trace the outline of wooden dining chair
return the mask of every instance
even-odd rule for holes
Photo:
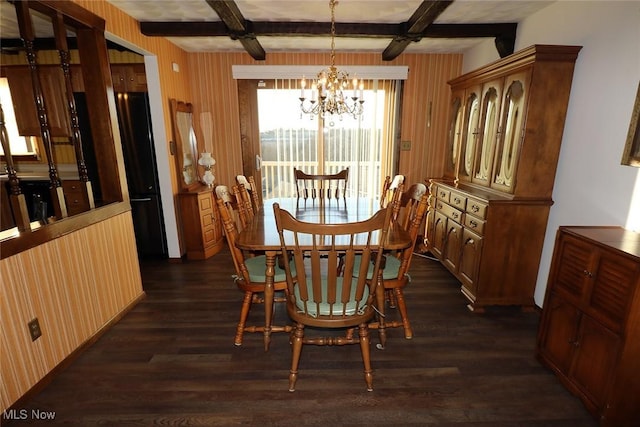
[[[246,228],[251,222],[255,216],[255,212],[253,208],[251,199],[249,193],[244,185],[234,185],[232,188],[232,194],[235,199],[239,220],[242,229]]]
[[[244,185],[248,192],[250,196],[252,202],[252,206],[255,213],[257,213],[262,207],[259,196],[257,191],[257,187],[253,176],[249,176],[248,178],[244,175],[236,175],[236,181],[237,185]]]
[[[411,244],[405,249],[394,254],[385,255],[384,268],[377,277],[385,291],[385,298],[378,298],[378,309],[384,313],[383,305],[387,300],[391,308],[397,307],[401,320],[396,322],[385,319],[371,325],[372,329],[379,328],[380,343],[379,348],[383,348],[386,344],[386,337],[385,328],[403,327],[405,339],[410,339],[414,336],[408,315],[403,290],[410,281],[409,270],[418,235],[428,207],[428,196],[426,186],[420,182],[412,185],[402,196],[400,203],[401,207],[399,215],[395,222],[399,226],[406,230],[410,236]],[[368,278],[374,278],[373,266],[370,266]]]
[[[349,175],[349,167],[335,174],[308,174],[294,167],[294,177],[296,185],[297,197],[302,198],[342,198],[346,197],[347,184]]]
[[[387,204],[393,202],[399,194],[398,195],[398,190],[404,182],[405,178],[403,175],[394,175],[393,181],[390,176],[386,176],[383,186],[382,191],[380,195],[380,207],[383,208],[387,206]]]
[[[294,391],[298,373],[298,368],[303,344],[322,345],[336,345],[359,344],[364,366],[364,374],[367,390],[373,390],[373,382],[370,355],[370,345],[368,324],[375,316],[375,295],[377,283],[365,277],[369,262],[373,260],[373,271],[377,276],[382,258],[382,253],[391,218],[391,209],[381,210],[369,219],[361,222],[338,224],[324,224],[301,222],[275,203],[273,208],[282,251],[285,256],[285,268],[287,287],[287,312],[296,325],[292,337],[292,358],[289,379],[289,391]],[[306,326],[315,329],[330,330],[334,333],[329,336],[325,333],[316,337],[305,337]],[[354,261],[358,255],[367,265],[361,265],[360,275],[354,274]],[[337,266],[342,254],[345,263],[344,274],[338,275]],[[358,337],[344,333],[336,337],[337,331],[351,331],[358,328]],[[291,268],[292,264],[297,270],[297,279]]]
[[[265,302],[263,296],[266,283],[266,258],[263,254],[251,257],[245,257],[244,252],[235,246],[239,232],[232,217],[233,206],[230,200],[225,200],[216,196],[216,201],[223,225],[228,246],[231,253],[236,273],[233,277],[235,284],[244,294],[234,340],[235,346],[242,346],[244,332],[264,332],[266,325],[253,325],[247,326],[246,323],[252,304]],[[274,291],[282,291],[287,292],[287,287],[285,271],[276,263],[274,281]],[[293,328],[289,325],[281,326],[271,325],[271,332],[290,332]],[[291,265],[290,274],[295,278],[296,274],[295,265]],[[284,297],[275,297],[273,303],[286,301]]]

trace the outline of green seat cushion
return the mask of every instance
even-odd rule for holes
[[[389,280],[396,279],[401,265],[401,261],[396,257],[391,255],[387,255],[385,267],[383,271],[383,280]],[[354,262],[354,276],[358,276],[357,275],[360,269],[361,261],[362,260],[361,256],[356,256]],[[371,279],[373,275],[374,265],[372,260],[369,265],[367,276],[368,279]]]
[[[245,259],[245,265],[249,273],[250,280],[255,283],[266,282],[266,278],[265,274],[266,268],[266,255],[260,255],[254,257]],[[286,281],[286,274],[284,269],[280,268],[276,261],[275,270],[274,282],[282,282]],[[290,263],[290,267],[292,275],[295,276],[296,272],[295,265],[292,260]]]
[[[307,315],[314,317],[318,317],[318,315],[327,316],[332,314],[337,315],[342,315],[343,305],[339,301],[332,305],[326,302],[327,290],[327,283],[324,278],[322,281],[322,301],[317,306],[314,300],[307,302]],[[356,284],[354,279],[352,286],[350,300],[346,305],[345,314],[350,315],[356,314],[356,302],[355,298]],[[301,312],[304,312],[304,304],[300,297],[299,285],[295,287],[296,305]],[[336,295],[339,297],[342,292],[342,278],[338,278]],[[309,297],[313,295],[312,285],[309,281],[307,285]],[[366,286],[363,296],[363,301],[366,301],[369,295],[369,290]],[[364,310],[366,307],[361,306],[359,310]]]

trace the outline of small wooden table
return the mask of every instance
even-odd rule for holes
[[[272,320],[272,312],[274,293],[273,287],[277,254],[281,252],[281,248],[272,207],[274,203],[278,203],[280,208],[288,211],[298,219],[302,221],[327,224],[338,224],[365,220],[369,218],[380,209],[379,202],[375,200],[366,198],[318,199],[307,199],[291,197],[265,200],[263,208],[255,216],[253,222],[240,233],[236,244],[239,249],[250,251],[264,251],[266,258],[266,282],[264,295],[265,317],[264,339],[265,351],[269,349]],[[386,250],[400,250],[408,247],[411,243],[410,235],[402,228],[393,224],[390,229],[384,246]]]

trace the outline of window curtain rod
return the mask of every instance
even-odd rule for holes
[[[309,78],[316,76],[321,69],[323,65],[288,66],[290,65],[233,65],[232,68],[233,79],[300,79],[304,77]],[[406,80],[408,77],[408,66],[348,66],[336,65],[339,70],[343,70],[349,73],[350,77],[362,79],[397,80]]]

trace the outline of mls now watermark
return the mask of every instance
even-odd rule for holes
[[[45,411],[38,409],[11,409],[3,411],[2,415],[5,420],[54,420],[56,416],[55,411]]]

